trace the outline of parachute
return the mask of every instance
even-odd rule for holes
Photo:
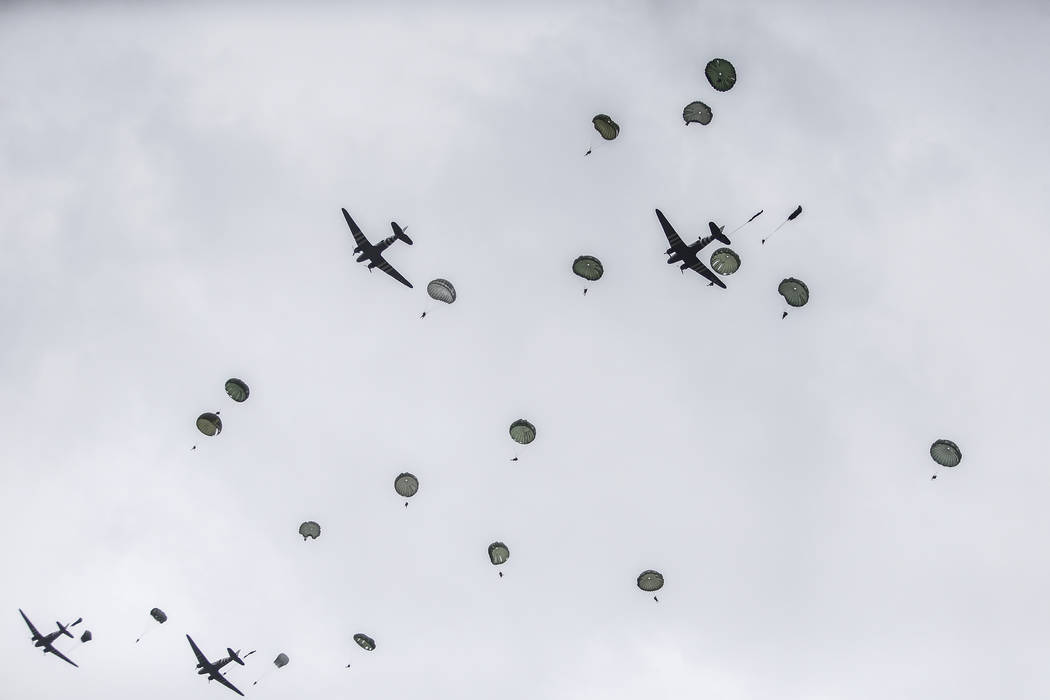
[[[306,521],[301,524],[298,533],[303,536],[305,542],[309,538],[318,538],[320,534],[320,528],[319,524],[313,521]]]
[[[418,480],[412,473],[401,473],[395,478],[394,487],[397,494],[405,498],[409,498],[417,493],[419,486]],[[407,507],[408,503],[406,500],[405,506]]]
[[[162,624],[166,622],[168,618],[166,614],[159,608],[156,607],[151,609],[149,613],[152,618],[158,623]],[[141,635],[136,640],[137,644],[147,633],[153,629],[154,625],[148,625]]]
[[[509,430],[511,438],[516,442],[523,445],[527,445],[534,441],[536,434],[536,430],[535,426],[525,419],[518,419],[512,423]]]
[[[373,651],[376,647],[375,641],[370,637],[364,634],[358,633],[353,636],[354,640],[359,646],[367,651]]]
[[[273,663],[277,668],[281,668],[289,663],[289,657],[284,653],[279,653],[275,659]]]
[[[715,251],[711,257],[711,268],[717,273],[721,275],[731,275],[739,269],[740,265],[740,258],[735,252],[728,248],[723,247]]]
[[[225,389],[230,398],[239,403],[243,402],[249,397],[249,389],[246,383],[239,379],[235,378],[229,378],[225,384]]]
[[[961,462],[962,456],[961,451],[955,443],[946,439],[938,439],[930,446],[930,453],[931,457],[938,465],[949,468],[953,468]],[[930,478],[937,479],[936,475]]]
[[[765,211],[761,210],[752,216],[745,222],[726,235],[729,236],[735,233],[753,221]]]
[[[572,267],[573,273],[582,278],[591,282],[599,280],[602,276],[604,271],[602,263],[595,257],[588,255],[582,255],[574,260]],[[585,296],[588,290],[585,286],[583,293]]]
[[[456,298],[456,292],[452,284],[447,280],[438,278],[430,282],[427,287],[427,292],[430,297],[438,301],[450,304],[454,302]]]
[[[89,641],[93,638],[90,630],[86,630],[80,637],[80,642],[85,643]]]
[[[711,122],[713,115],[711,108],[703,102],[695,101],[688,104],[683,111],[683,119],[686,125],[694,122],[705,126]]]
[[[664,584],[664,579],[661,573],[654,570],[645,570],[637,577],[637,585],[640,590],[647,592],[655,592],[661,589]],[[654,595],[654,601],[659,599]]]
[[[735,84],[737,77],[735,69],[731,62],[725,59],[719,58],[715,58],[708,62],[705,68],[705,74],[709,82],[714,89],[720,92],[724,92],[730,90]]]
[[[770,235],[760,241],[763,244],[784,225],[788,222],[798,217],[802,212],[802,206],[798,205],[796,209],[790,214],[785,221],[778,225]]]
[[[504,563],[508,560],[510,555],[509,548],[502,542],[497,541],[490,544],[488,548],[488,557],[493,565],[498,566]],[[502,579],[503,574],[499,571],[499,575]]]
[[[620,129],[617,123],[612,120],[608,115],[602,114],[597,114],[592,120],[594,127],[603,138],[608,141],[614,140],[617,136]]]
[[[802,307],[808,302],[809,296],[809,291],[807,285],[800,280],[793,278],[788,278],[783,280],[778,286],[778,292],[782,295],[789,306],[796,307]],[[788,315],[786,311],[782,314],[782,319]]]
[[[214,436],[220,433],[222,429],[222,424],[221,420],[217,414],[207,412],[200,415],[196,421],[196,426],[200,432],[207,436]]]

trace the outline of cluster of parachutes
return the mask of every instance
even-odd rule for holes
[[[218,411],[202,413],[196,420],[196,427],[202,434],[208,437],[217,436],[222,430],[223,425]],[[249,396],[249,387],[243,380],[236,378],[229,378],[225,384],[225,390],[228,396],[237,403],[243,403]]]

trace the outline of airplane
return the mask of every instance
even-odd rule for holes
[[[371,244],[351,217],[344,207],[342,212],[356,243],[353,254],[361,253],[356,262],[363,262],[369,259],[368,269],[378,268],[411,289],[412,284],[390,265],[382,256],[382,252],[398,239],[412,246],[413,242],[396,222],[390,222],[394,235],[387,238],[375,245]]]
[[[213,663],[208,660],[194,642],[191,637],[187,634],[188,641],[198,661],[196,668],[198,675],[207,674],[209,682],[215,680],[240,695],[245,695],[231,683],[219,670],[232,661],[241,665],[245,665],[238,652],[227,647],[228,656]]]
[[[668,256],[667,264],[682,262],[680,270],[691,269],[703,276],[711,283],[725,289],[726,285],[705,265],[698,258],[698,252],[715,239],[729,246],[730,241],[721,230],[725,227],[719,227],[713,222],[708,222],[711,234],[689,245],[685,244],[660,210],[656,209],[656,213],[671,247],[665,251]]]
[[[19,611],[31,632],[35,647],[42,647],[43,653],[51,653],[77,668],[78,665],[53,647],[53,643],[57,638],[64,634],[72,639],[74,635],[67,630],[83,621],[80,617],[74,622],[68,625],[63,625],[59,622],[55,622],[59,629],[46,635],[41,635],[21,609]]]

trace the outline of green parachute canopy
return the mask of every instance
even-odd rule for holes
[[[710,260],[712,269],[717,273],[723,275],[731,275],[739,269],[740,265],[740,258],[735,252],[728,248],[723,247],[715,251],[712,255]]]
[[[592,120],[594,127],[605,140],[612,140],[616,138],[619,132],[619,127],[608,115],[602,114],[598,114]]]
[[[354,641],[361,647],[367,651],[373,651],[376,647],[375,641],[370,637],[364,634],[358,633],[353,636]]]
[[[162,624],[168,620],[167,616],[161,609],[154,607],[156,608],[151,609],[150,614],[157,622]]]
[[[226,393],[236,402],[243,402],[249,397],[249,389],[245,382],[237,378],[231,378],[226,381],[225,386]]]
[[[509,548],[502,542],[497,541],[489,545],[488,550],[488,554],[490,561],[493,565],[501,565],[509,559]]]
[[[456,298],[456,292],[452,284],[448,281],[444,279],[439,278],[431,281],[427,287],[427,292],[430,297],[438,301],[450,304],[454,302]]]
[[[793,278],[786,278],[778,286],[778,291],[789,305],[793,307],[802,307],[808,302],[809,296],[809,291],[807,285],[800,280]]]
[[[731,62],[725,59],[719,58],[715,58],[708,62],[705,69],[705,74],[709,82],[716,91],[723,92],[730,90],[735,84],[737,77],[735,69]]]
[[[289,663],[289,657],[284,653],[279,653],[275,659],[273,663],[277,668],[281,668]]]
[[[512,423],[509,430],[511,438],[519,444],[526,445],[532,442],[536,436],[536,431],[535,426],[525,419],[518,419]]]
[[[661,573],[654,570],[645,570],[637,577],[637,585],[642,591],[653,592],[660,590],[664,584],[664,579]]]
[[[402,473],[395,478],[394,486],[396,493],[401,496],[407,498],[412,497],[418,491],[419,485],[418,480],[412,473]]]
[[[581,255],[573,261],[572,269],[573,273],[582,278],[589,281],[597,281],[603,276],[603,266],[598,258],[588,255]]]
[[[313,521],[306,521],[301,524],[298,532],[304,539],[304,541],[309,538],[318,538],[320,534],[320,527],[318,523]]]
[[[214,436],[220,433],[222,429],[222,424],[221,420],[217,414],[207,412],[201,414],[196,421],[196,426],[200,432],[207,436]]]
[[[687,125],[694,122],[705,126],[711,122],[713,115],[711,108],[703,102],[695,101],[688,104],[683,111],[683,117],[684,121]]]
[[[961,451],[955,443],[949,440],[943,439],[938,439],[931,445],[930,454],[933,460],[938,464],[942,466],[951,468],[956,466],[961,462],[962,456]]]

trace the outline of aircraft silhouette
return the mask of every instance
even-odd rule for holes
[[[223,676],[220,670],[232,661],[241,665],[245,665],[238,652],[227,647],[228,656],[214,662],[209,661],[187,633],[187,639],[198,661],[196,668],[199,676],[207,673],[209,682],[214,680],[242,696],[245,695]],[[248,657],[253,651],[244,656]]]
[[[53,643],[57,638],[63,635],[73,638],[75,636],[67,630],[83,621],[80,617],[74,622],[68,625],[56,622],[59,629],[46,635],[41,635],[21,609],[19,611],[31,632],[35,647],[40,647],[45,654],[50,652],[75,667],[79,666],[53,647]]]
[[[344,207],[342,212],[356,243],[353,254],[361,253],[356,262],[369,261],[368,268],[370,272],[374,268],[378,268],[411,289],[412,284],[406,279],[382,257],[382,252],[398,239],[412,246],[413,242],[405,233],[403,229],[395,222],[390,222],[394,235],[387,238],[375,245],[371,244],[351,217]]]
[[[730,241],[713,221],[709,223],[711,234],[689,245],[685,244],[660,210],[655,209],[657,215],[670,246],[665,252],[669,256],[667,264],[682,262],[680,270],[691,269],[703,276],[713,284],[725,289],[726,285],[706,266],[698,259],[698,252],[713,241],[717,240],[729,246]]]

